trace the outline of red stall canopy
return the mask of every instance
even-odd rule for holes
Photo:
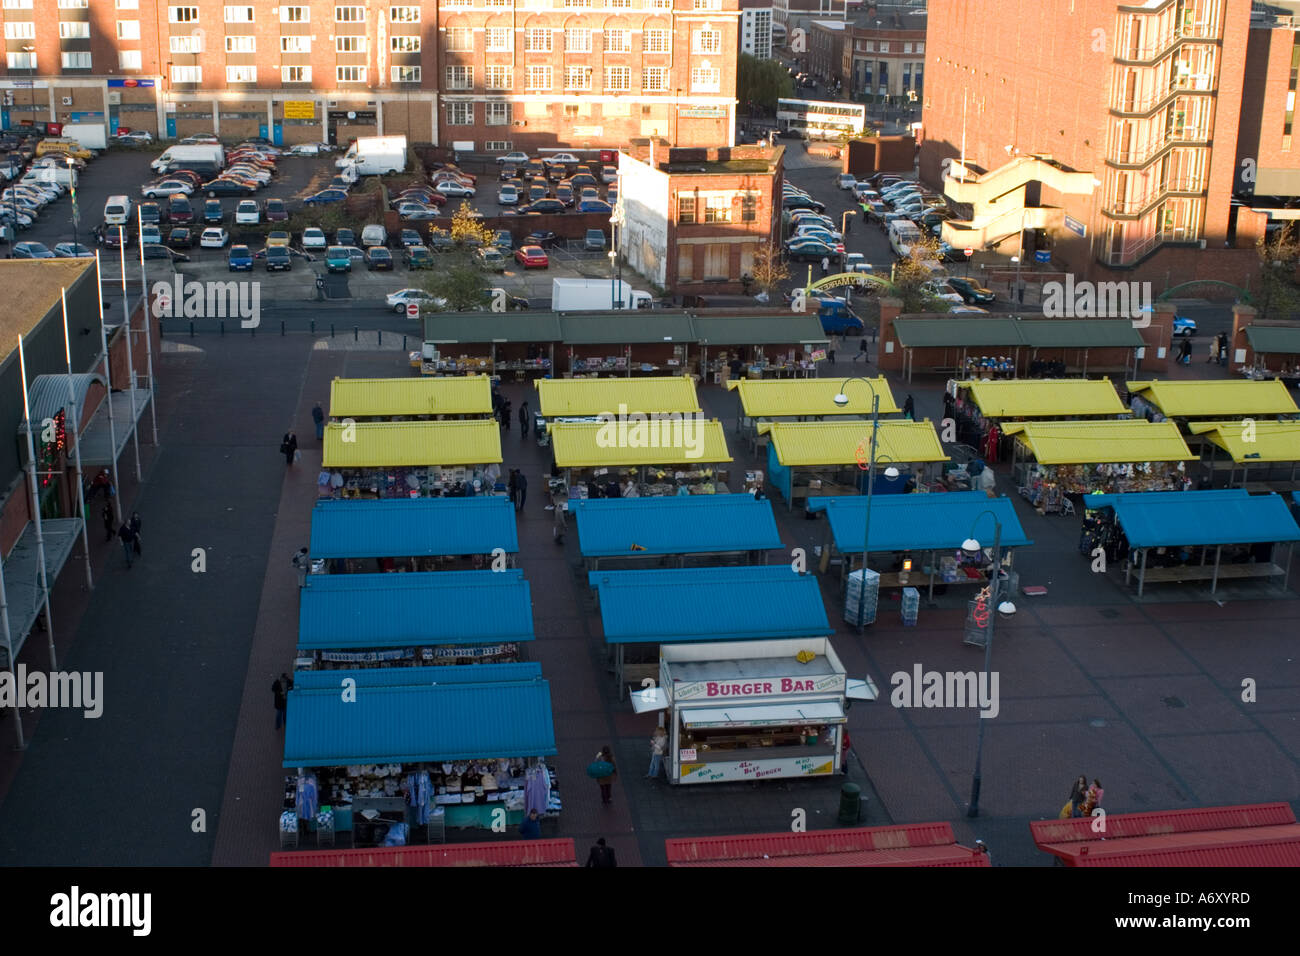
[[[928,867],[989,866],[988,854],[958,845],[949,823],[927,824],[791,833],[670,839],[666,841],[667,860],[670,867],[734,867],[907,866]]]
[[[570,839],[546,839],[491,843],[426,845],[385,848],[291,851],[270,854],[270,867],[470,867],[481,866],[532,867],[577,866],[574,841]]]

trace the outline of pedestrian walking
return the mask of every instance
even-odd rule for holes
[[[1185,337],[1181,344],[1178,358],[1179,364],[1189,364],[1192,348],[1190,338]]]
[[[315,427],[316,438],[319,442],[323,440],[325,417],[323,410],[319,401],[317,401],[312,410],[312,417]]]
[[[836,360],[836,352],[838,345],[838,337],[836,334],[832,334],[829,338],[828,353],[829,362],[833,364]]]
[[[1228,338],[1226,333],[1221,333],[1219,337],[1218,352],[1217,356],[1219,364],[1223,366],[1227,364]]]
[[[287,724],[287,694],[292,688],[293,682],[287,673],[283,673],[273,682],[272,689],[276,714],[276,730],[279,730]]]
[[[945,391],[944,400],[944,418],[955,420],[956,403],[954,398],[951,393]]]
[[[540,822],[537,809],[529,810],[527,818],[520,823],[520,836],[524,839],[540,839],[541,835]]]
[[[617,770],[610,746],[605,746],[596,754],[592,764],[587,769],[587,774],[597,781],[600,789],[602,803],[608,805],[612,800],[612,785],[617,777]]]
[[[115,492],[112,483],[109,469],[104,468],[95,476],[90,485],[90,490],[86,500],[91,500],[102,490],[106,498],[112,498]]]
[[[121,541],[128,569],[132,568],[135,542],[136,536],[129,522],[124,521],[121,525],[118,531],[118,536]]]
[[[508,399],[504,399],[502,406],[501,423],[504,430],[508,431],[511,427],[511,412],[512,408],[511,403]]]
[[[656,727],[650,741],[651,759],[646,778],[657,779],[661,772],[663,758],[666,752],[667,744],[667,735],[664,727],[661,725]]]
[[[142,555],[141,545],[142,539],[141,533],[142,523],[138,512],[133,512],[129,524],[130,528],[134,535],[133,548],[135,555]]]
[[[516,479],[517,495],[516,510],[521,512],[524,507],[526,502],[527,488],[527,480],[525,475],[521,472],[516,472]]]
[[[867,340],[864,333],[860,341],[858,354],[854,356],[853,361],[856,363],[860,358],[869,365],[869,348]]]
[[[604,837],[597,839],[596,844],[592,846],[585,864],[585,868],[617,868],[616,856],[614,850],[606,845]]]
[[[1218,336],[1210,338],[1208,346],[1208,355],[1206,361],[1206,365],[1216,361],[1219,350],[1219,345]]]
[[[106,534],[105,542],[111,541],[116,536],[116,520],[113,508],[111,502],[106,502],[103,507],[102,512],[102,519]]]
[[[280,452],[285,456],[286,462],[286,466],[290,466],[294,463],[298,447],[298,441],[294,432],[291,430],[284,435],[280,448]]]
[[[1080,816],[1079,812],[1086,797],[1088,783],[1086,775],[1081,774],[1073,783],[1069,799],[1063,807],[1057,818],[1064,819]]]
[[[511,503],[518,509],[517,496],[518,498],[518,470],[512,468],[509,472],[507,487]]]
[[[906,398],[902,409],[904,417],[909,420],[914,420],[915,409],[913,396],[909,393]]]
[[[559,491],[554,491],[551,498],[552,503],[548,510],[553,511],[553,537],[557,544],[563,544],[567,521],[567,496]]]
[[[823,277],[829,274],[830,262],[829,257],[823,257],[821,264],[821,273]]]
[[[309,555],[308,548],[304,546],[297,551],[293,556],[292,563],[297,572],[298,578],[298,586],[301,588],[305,587],[305,580],[309,567]]]
[[[529,418],[530,414],[528,402],[524,401],[521,405],[518,412],[521,434],[521,439],[526,439],[529,427]]]

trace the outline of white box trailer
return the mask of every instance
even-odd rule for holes
[[[94,150],[103,150],[107,148],[108,131],[106,125],[101,123],[64,123],[62,129],[62,137],[74,139],[84,148]]]
[[[596,312],[624,309],[629,310],[651,308],[654,300],[650,293],[634,289],[627,283],[621,280],[555,278],[552,283],[552,310],[559,312]]]
[[[336,161],[336,167],[340,169],[352,167],[361,175],[378,175],[398,173],[406,169],[407,163],[407,138],[403,135],[391,136],[361,137],[356,140],[343,156]]]
[[[155,172],[165,173],[175,164],[190,162],[212,163],[219,170],[225,167],[225,157],[224,148],[219,144],[203,144],[181,145],[177,144],[168,148],[150,164]]]

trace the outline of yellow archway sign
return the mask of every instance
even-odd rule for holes
[[[805,289],[809,292],[846,287],[868,288],[873,287],[882,292],[894,292],[894,285],[888,280],[870,273],[846,272],[825,277],[809,284]]]

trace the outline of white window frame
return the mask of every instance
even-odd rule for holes
[[[552,91],[554,86],[553,68],[549,65],[539,65],[526,67],[526,91]],[[534,75],[545,80],[544,84],[534,84]]]
[[[444,73],[445,82],[444,89],[451,91],[468,91],[473,89],[474,83],[474,68],[469,65],[454,64],[446,66]]]
[[[656,28],[645,29],[643,36],[643,53],[670,53],[672,48],[672,31],[668,29]]]
[[[312,67],[309,65],[285,65],[281,67],[281,83],[312,83]],[[292,75],[295,71],[300,75],[296,79]]]
[[[35,21],[6,21],[4,25],[4,36],[6,40],[28,40],[35,39]]]
[[[281,35],[279,45],[281,54],[310,54],[312,46],[312,37],[308,35]]]
[[[86,9],[88,6],[88,0],[58,0],[58,7],[61,9]]]
[[[667,92],[670,69],[668,67],[642,67],[642,90],[649,92]],[[653,76],[659,80],[658,85],[649,85],[648,81]]]
[[[412,34],[390,35],[390,53],[420,53],[422,49],[422,37]]]
[[[225,38],[225,53],[246,54],[256,53],[256,36],[252,35],[227,35]]]
[[[255,10],[253,6],[249,5],[225,5],[223,12],[223,22],[228,23],[255,23]]]
[[[279,18],[281,23],[305,23],[310,22],[310,7],[305,5],[289,5],[279,7]]]
[[[336,83],[359,83],[363,84],[367,82],[366,75],[367,71],[365,65],[338,65],[336,68]],[[345,78],[344,71],[355,72],[356,78]]]
[[[705,30],[701,29],[692,32],[692,54],[718,55],[721,51],[722,32],[717,30]]]
[[[710,66],[700,66],[691,68],[690,83],[690,89],[692,93],[715,93],[720,92],[720,84],[721,72],[719,68]]]
[[[604,92],[631,92],[631,68],[627,66],[614,65],[605,67]],[[621,84],[610,82],[614,75],[621,77]]]
[[[445,52],[473,52],[474,48],[473,37],[473,27],[451,27],[445,29],[444,48]],[[392,52],[400,52],[394,47]],[[398,37],[394,36],[392,41],[396,41]]]
[[[90,25],[88,21],[61,20],[59,23],[59,35],[60,39],[89,39],[90,35],[89,29]]]
[[[593,69],[587,65],[573,65],[565,67],[565,90],[584,91],[591,91]]]
[[[391,66],[390,74],[392,83],[418,83],[422,82],[422,68],[419,64],[413,65],[396,64]]]
[[[485,125],[490,126],[510,126],[513,121],[513,115],[512,104],[508,102],[487,102],[484,109]],[[498,114],[494,118],[494,113]]]
[[[34,52],[29,53],[25,52],[12,52],[6,51],[6,63],[9,70],[35,71],[37,67],[37,54]]]
[[[588,28],[565,28],[564,33],[564,53],[590,53],[592,49],[592,30]]]
[[[119,40],[132,40],[137,41],[141,39],[140,24],[140,20],[118,20],[116,24],[116,35]]]
[[[92,55],[90,51],[63,51],[60,55],[62,69],[69,70],[69,69],[86,70],[92,69],[93,64],[92,59]],[[82,60],[84,60],[84,65],[80,65]]]
[[[174,84],[184,84],[197,85],[202,83],[202,67],[195,65],[181,65],[173,64],[170,71],[170,81]],[[184,77],[194,77],[189,79]]]
[[[33,0],[3,0],[3,9],[33,9]]]
[[[192,54],[198,54],[203,52],[203,33],[174,35],[169,37],[169,52],[173,54],[187,55]]]
[[[509,65],[503,65],[487,64],[485,68],[485,89],[497,91],[512,89],[513,67]],[[494,79],[494,72],[499,76],[504,77],[504,82]]]
[[[363,6],[351,5],[334,6],[334,23],[365,23],[365,9]]]
[[[130,71],[138,71],[142,69],[142,51],[138,50],[118,50],[119,70]]]
[[[391,5],[389,11],[389,23],[421,23],[421,7],[417,5]]]
[[[257,68],[255,64],[247,64],[243,65],[226,65],[226,83],[257,83]],[[241,78],[246,75],[248,78]]]
[[[367,37],[362,34],[335,35],[335,53],[356,54],[365,54],[367,50]]]
[[[116,0],[115,5],[115,9],[120,10],[138,10],[139,6],[139,0]]]
[[[451,126],[473,126],[475,113],[473,102],[455,101],[446,103],[446,125]]]
[[[528,28],[525,32],[525,52],[549,53],[553,51],[553,39],[552,30],[548,27],[541,28]]]
[[[485,31],[485,52],[511,52],[513,48],[514,29],[509,27],[487,27]]]
[[[168,11],[168,23],[195,23],[199,21],[200,17],[200,8],[196,6],[169,6]]]
[[[632,49],[631,44],[631,31],[624,28],[617,28],[604,31],[604,51],[608,53],[630,53]]]

